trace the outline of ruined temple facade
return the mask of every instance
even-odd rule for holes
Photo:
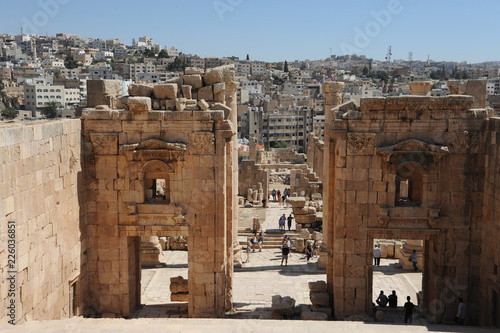
[[[127,318],[140,303],[141,275],[140,251],[141,237],[160,236],[188,236],[188,284],[189,288],[188,311],[190,317],[222,317],[226,311],[231,309],[232,297],[233,247],[237,247],[237,228],[236,193],[232,191],[237,189],[236,108],[236,92],[238,85],[234,81],[234,67],[226,66],[204,73],[191,73],[172,83],[154,86],[134,85],[129,88],[129,96],[121,98],[115,96],[112,81],[92,81],[89,87],[96,92],[94,105],[104,101],[108,105],[84,110],[82,117],[83,148],[86,196],[86,228],[88,240],[88,271],[90,276],[87,299],[88,312],[97,314],[110,313]],[[121,109],[110,109],[115,105]]]
[[[498,194],[499,178],[499,118],[492,118],[492,110],[484,107],[485,81],[469,81],[466,88],[472,95],[453,95],[445,97],[412,96],[362,99],[360,106],[349,102],[331,110],[326,116],[324,151],[324,218],[323,226],[329,253],[327,268],[328,287],[336,320],[358,313],[372,313],[372,251],[374,239],[395,239],[424,240],[423,295],[420,306],[427,311],[433,322],[443,323],[452,321],[457,311],[458,297],[463,297],[467,307],[469,324],[498,325],[498,300],[500,281],[497,269],[499,262],[500,199]],[[410,295],[415,302],[415,295]]]

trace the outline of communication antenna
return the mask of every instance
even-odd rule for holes
[[[409,68],[410,72],[412,71],[413,57],[413,52],[409,52],[408,56]]]
[[[386,58],[387,64],[387,68],[390,69],[391,62],[392,52],[392,46],[389,46],[388,52]]]

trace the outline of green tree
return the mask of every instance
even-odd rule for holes
[[[250,60],[249,54],[247,54],[246,59],[247,61]]]
[[[18,113],[18,111],[10,107],[8,108],[7,108],[2,111],[1,112],[1,116],[4,118],[9,119],[13,119],[17,117]]]
[[[362,71],[362,73],[364,76],[368,75],[369,71],[367,67],[365,66]]]
[[[73,69],[78,68],[79,65],[77,61],[75,60],[74,59],[72,55],[68,55],[64,63],[66,68],[69,69]]]
[[[158,58],[170,58],[170,56],[169,56],[167,51],[164,49],[162,49],[158,54]]]
[[[47,118],[56,118],[57,116],[57,109],[58,103],[54,101],[50,101],[42,110],[42,114]]]
[[[284,68],[284,72],[289,72],[289,69],[287,61],[285,59]]]
[[[185,69],[188,65],[183,59],[178,56],[177,56],[174,61],[174,62],[169,64],[168,66],[168,70],[171,71],[184,71]]]
[[[134,38],[132,38],[132,45],[135,45],[136,43],[136,39]]]
[[[439,72],[435,71],[431,71],[429,77],[430,75],[430,78],[434,80],[438,80],[440,79],[440,75]]]
[[[271,142],[271,147],[274,148],[287,148],[287,146],[286,142],[279,140],[277,141]]]
[[[466,70],[463,70],[461,74],[461,79],[465,79],[464,80],[469,78],[469,76]]]

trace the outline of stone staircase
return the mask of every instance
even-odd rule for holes
[[[294,249],[294,243],[295,239],[299,237],[299,233],[292,231],[280,232],[279,230],[273,231],[268,231],[264,232],[264,240],[262,248],[265,249],[278,249],[282,246],[282,241],[285,235],[291,238],[292,244],[292,249]],[[239,235],[239,242],[242,247],[246,250],[247,242],[245,237],[251,238],[254,234],[249,230],[239,230],[238,237]],[[258,248],[258,245],[255,247]]]

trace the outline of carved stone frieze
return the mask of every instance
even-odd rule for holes
[[[200,132],[202,133],[191,133],[189,136],[190,154],[197,155],[215,155],[215,139],[213,133],[206,133]]]

